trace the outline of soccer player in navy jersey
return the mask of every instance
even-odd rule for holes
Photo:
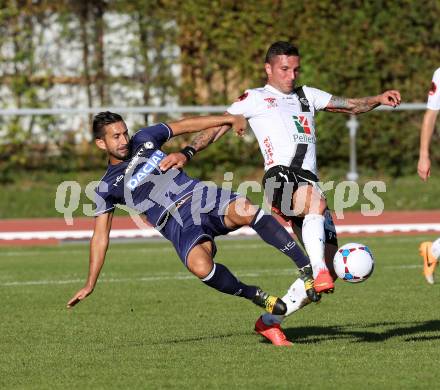
[[[307,287],[307,292],[311,300],[316,301],[320,299],[313,286],[313,275],[309,260],[285,229],[272,217],[236,193],[203,183],[186,175],[182,170],[172,169],[162,172],[158,165],[167,155],[159,148],[173,136],[203,130],[217,126],[229,125],[238,132],[244,131],[247,122],[242,115],[205,116],[188,118],[166,124],[162,123],[139,130],[130,140],[126,125],[121,116],[107,111],[96,115],[92,124],[96,145],[107,153],[109,161],[108,169],[96,189],[96,213],[94,231],[90,244],[89,272],[85,286],[78,291],[66,305],[71,308],[93,292],[106,256],[115,204],[127,205],[145,215],[147,219],[166,238],[172,242],[181,260],[189,270],[205,284],[221,292],[246,298],[273,314],[285,314],[287,305],[279,298],[269,295],[258,287],[245,284],[237,279],[227,267],[213,261],[216,251],[214,237],[224,235],[245,225],[252,227],[262,239],[282,252],[295,262]],[[191,153],[187,148],[182,153]]]

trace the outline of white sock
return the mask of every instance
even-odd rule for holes
[[[263,322],[268,326],[272,325],[276,323],[279,324],[288,316],[292,314],[306,305],[311,302],[307,297],[305,289],[304,282],[298,278],[290,287],[287,292],[285,296],[282,297],[282,300],[286,303],[287,307],[287,311],[285,315],[272,315],[267,313],[262,316]]]
[[[439,238],[433,242],[431,251],[434,257],[438,260],[440,257],[440,238]]]
[[[313,270],[314,277],[316,277],[320,270],[327,269],[324,258],[325,238],[325,233],[324,228],[325,216],[318,214],[307,214],[304,218],[302,228],[302,237],[305,248],[310,260]]]

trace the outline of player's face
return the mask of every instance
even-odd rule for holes
[[[300,69],[300,56],[295,56],[279,55],[274,57],[270,63],[265,63],[265,68],[268,78],[268,83],[282,92],[288,94],[292,92],[295,87],[295,82],[299,75]]]
[[[105,126],[105,134],[104,138],[96,141],[97,145],[102,149],[106,150],[109,155],[110,163],[114,164],[124,160],[128,156],[129,152],[129,137],[127,127],[124,121],[114,123]]]

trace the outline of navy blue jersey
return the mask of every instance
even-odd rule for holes
[[[126,205],[146,215],[149,222],[154,225],[159,225],[171,209],[180,201],[188,197],[197,185],[202,186],[201,182],[188,176],[181,170],[171,169],[166,172],[161,172],[158,165],[167,155],[159,148],[172,137],[172,130],[164,123],[140,129],[130,140],[130,154],[127,160],[115,165],[109,165],[107,170],[96,189],[96,207],[95,216],[114,210],[116,204]]]

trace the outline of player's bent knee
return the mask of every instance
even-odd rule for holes
[[[212,257],[211,243],[208,241],[198,244],[192,248],[187,257],[186,265],[189,271],[199,278],[202,279],[206,277],[212,271],[214,264]]]
[[[192,258],[190,262],[190,260],[188,260],[187,265],[188,270],[200,279],[203,279],[207,277],[212,270],[213,268],[213,264],[212,260],[208,261],[204,259],[196,258]]]
[[[227,226],[231,227],[247,225],[250,225],[254,219],[256,214],[259,210],[259,208],[251,203],[247,198],[240,198],[230,204],[228,208],[227,212],[225,216],[225,221]]]
[[[299,216],[303,216],[309,214],[319,214],[323,215],[327,207],[326,201],[321,194],[315,188],[310,185],[303,185],[305,186],[300,186],[294,194],[292,199],[293,205],[293,211],[294,215]]]

